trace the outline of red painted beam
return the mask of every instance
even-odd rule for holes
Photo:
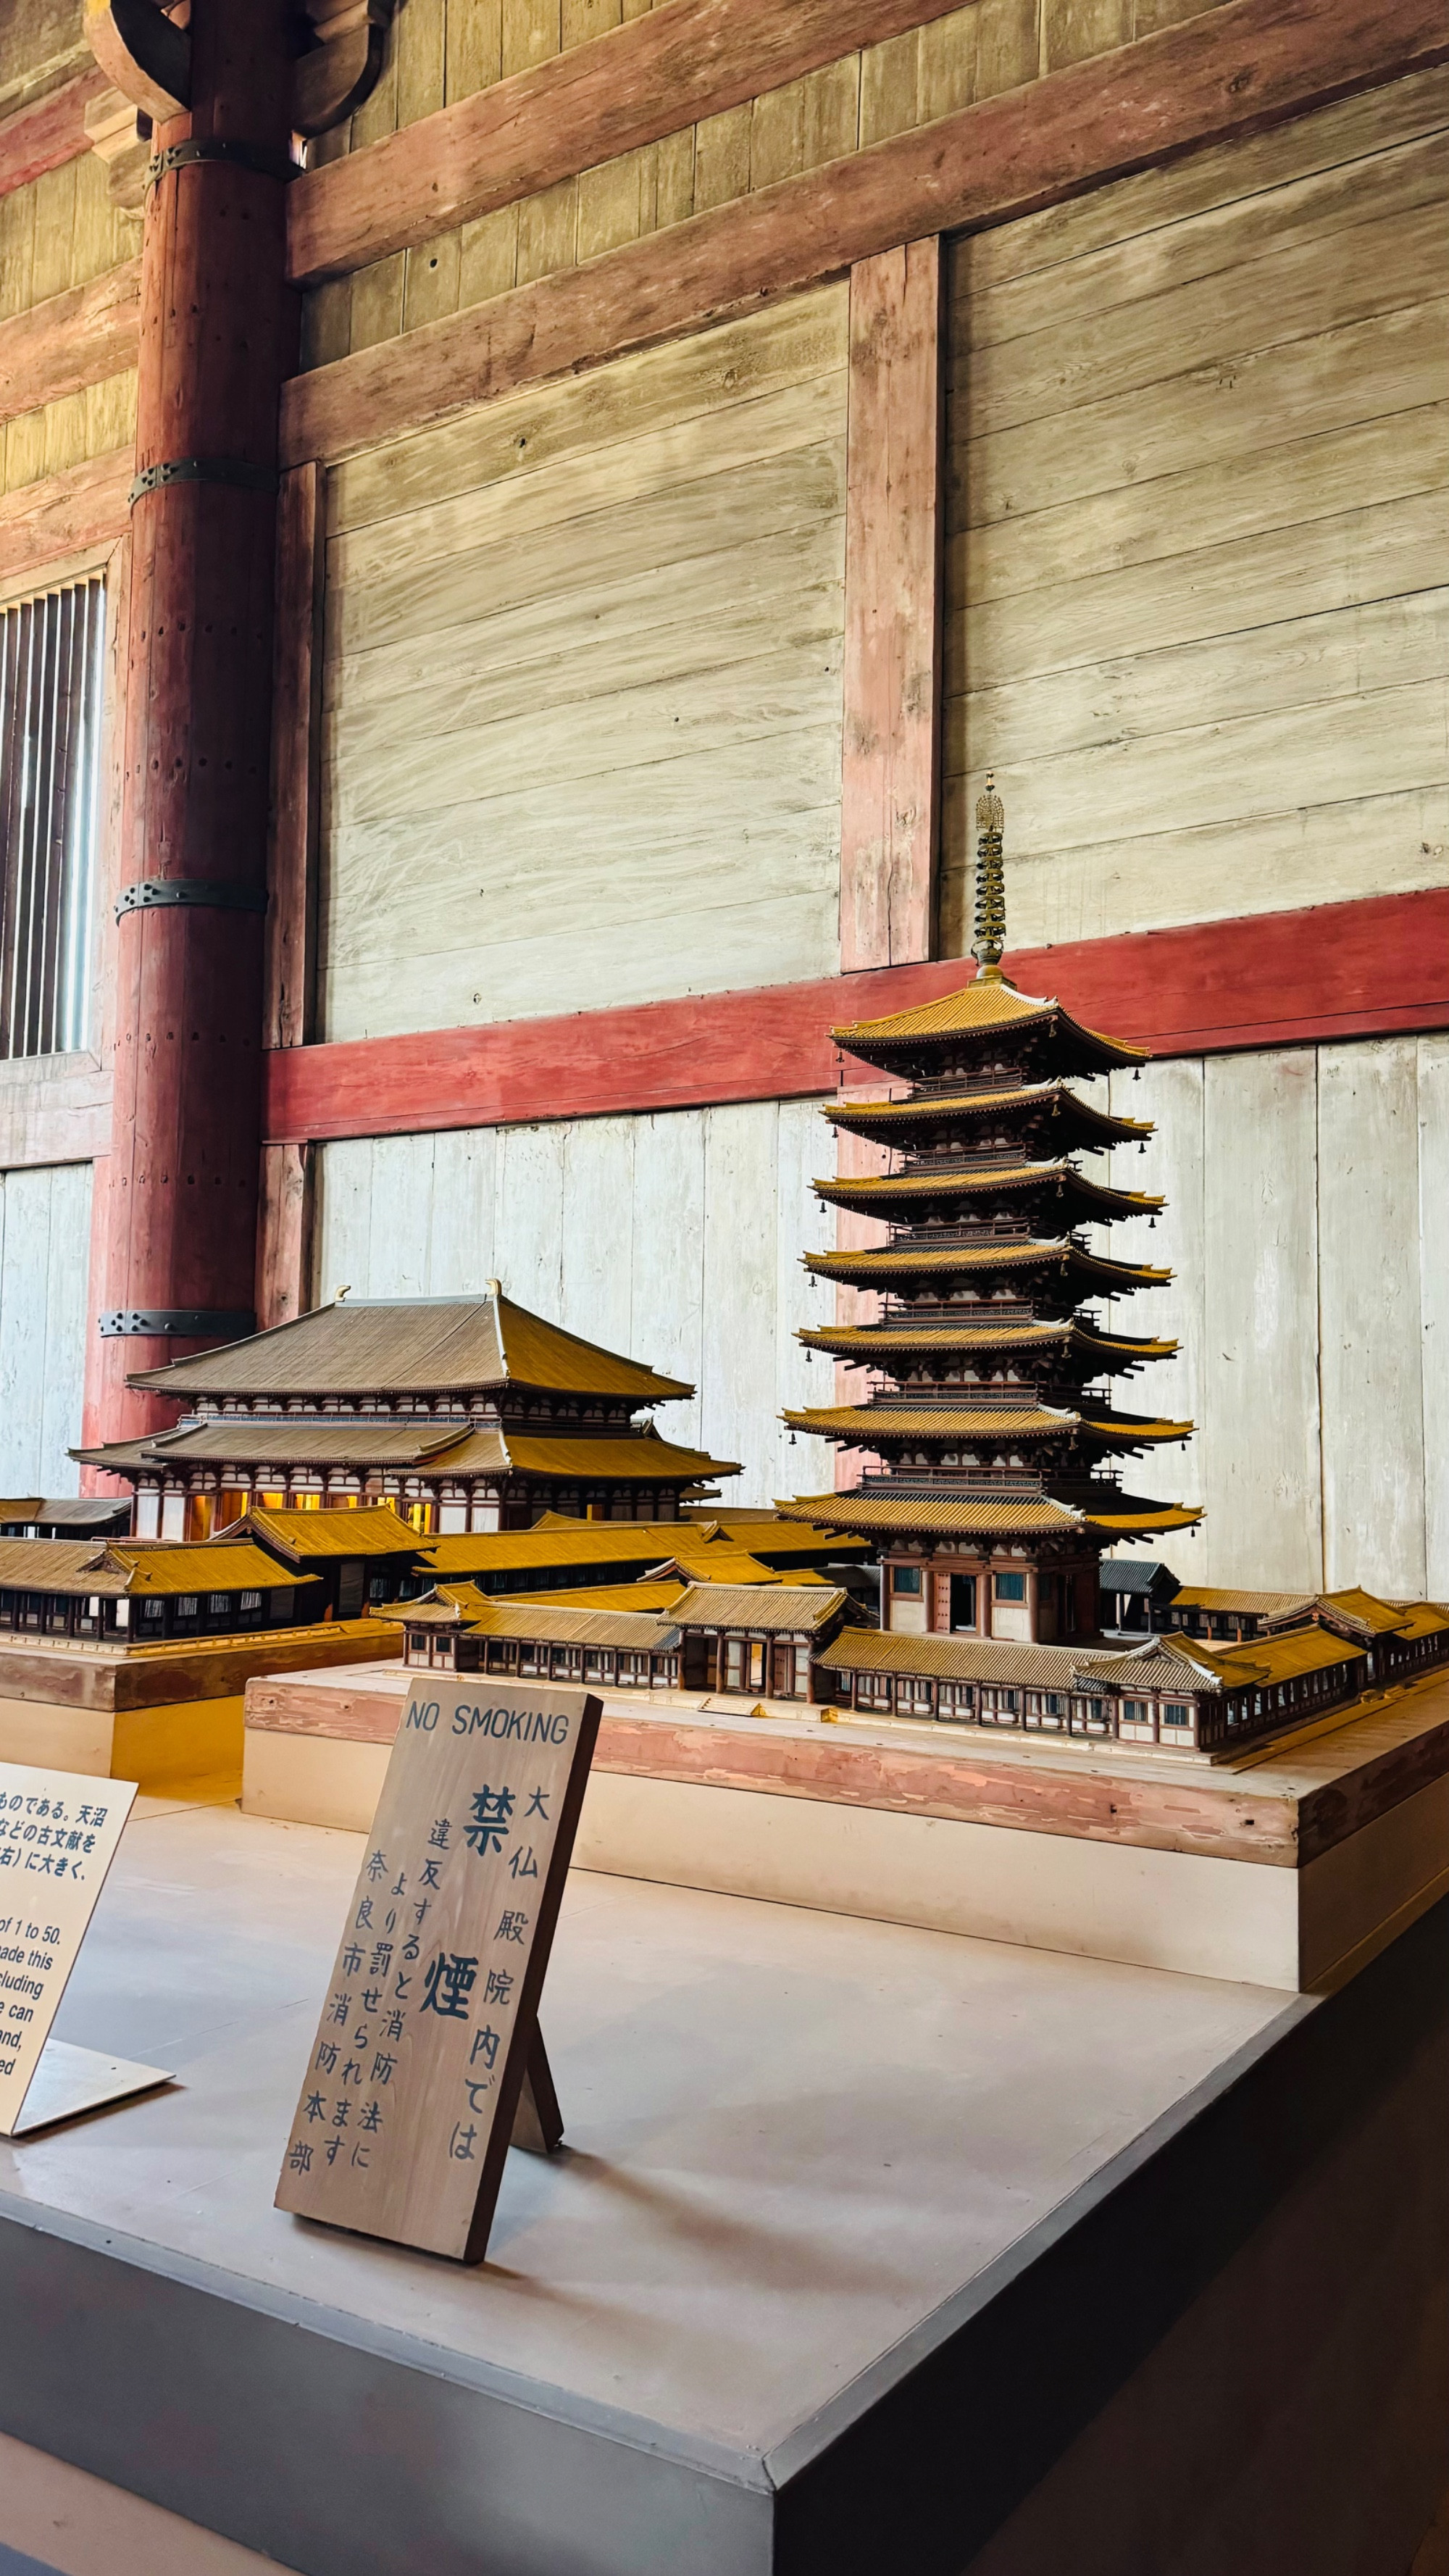
[[[813,1094],[834,1089],[837,1063],[830,1026],[929,1000],[970,979],[971,961],[954,959],[871,970],[856,975],[560,1017],[271,1051],[266,1058],[264,1135],[277,1143],[561,1119]],[[1057,996],[1082,1020],[1168,1056],[1211,1054],[1449,1027],[1449,888],[1009,953],[1006,968],[1021,989]]]
[[[109,87],[106,74],[94,67],[0,122],[0,195],[4,195],[79,156],[91,147],[83,120],[87,106]]]

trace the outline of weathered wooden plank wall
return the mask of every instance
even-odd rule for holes
[[[78,1472],[67,1452],[80,1437],[87,1312],[87,1274],[84,1250],[89,1235],[92,1168],[88,1162],[7,1172],[0,1176],[0,1495],[67,1495],[78,1490]]]
[[[843,285],[572,383],[542,388],[342,466],[329,477],[321,960],[323,1033],[336,1039],[456,1025],[833,973],[838,961],[847,297]]]
[[[825,1443],[790,1441],[775,1417],[782,1405],[830,1400],[828,1364],[806,1361],[793,1336],[801,1323],[830,1314],[833,1293],[804,1274],[800,1254],[834,1238],[807,1184],[831,1164],[831,1140],[814,1103],[800,1101],[531,1127],[338,1142],[320,1148],[316,1295],[430,1295],[480,1289],[495,1275],[518,1301],[588,1337],[629,1352],[697,1385],[696,1400],[663,1409],[661,1428],[743,1462],[744,1473],[722,1489],[725,1502],[756,1503],[833,1484],[833,1453]]]
[[[1443,884],[1449,829],[1449,755],[1442,716],[1449,663],[1449,524],[1445,511],[1449,74],[1438,70],[960,244],[953,259],[948,437],[948,609],[943,943],[947,954],[968,945],[969,814],[983,769],[994,764],[1007,802],[1012,936],[1027,945]]]
[[[1427,1036],[1148,1067],[1139,1084],[1113,1077],[1113,1104],[1158,1122],[1150,1149],[1106,1158],[1118,1183],[1162,1190],[1169,1205],[1152,1232],[1143,1219],[1112,1229],[1114,1250],[1172,1266],[1173,1286],[1108,1305],[1124,1331],[1159,1330],[1180,1340],[1179,1358],[1144,1372],[1123,1403],[1197,1421],[1194,1442],[1130,1469],[1133,1490],[1206,1505],[1204,1531],[1164,1551],[1183,1575],[1215,1583],[1361,1583],[1391,1593],[1449,1595],[1449,1335],[1445,1323],[1449,1252],[1449,1038]]]

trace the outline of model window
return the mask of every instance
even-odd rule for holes
[[[993,1578],[994,1597],[1001,1602],[1024,1602],[1026,1595],[1026,1579],[1023,1573],[998,1573]]]
[[[900,1594],[917,1595],[922,1594],[922,1569],[918,1567],[897,1566],[892,1569],[892,1589]]]
[[[160,1599],[147,1599],[142,1606],[142,1616],[147,1620],[158,1620],[163,1616],[164,1604]]]
[[[1164,1723],[1175,1726],[1187,1726],[1191,1719],[1190,1709],[1184,1704],[1168,1703],[1163,1706],[1162,1714]]]
[[[730,1689],[740,1689],[744,1687],[744,1652],[743,1641],[738,1638],[732,1637],[725,1640],[725,1688]]]

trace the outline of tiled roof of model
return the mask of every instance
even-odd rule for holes
[[[1172,1272],[1143,1264],[1119,1262],[1093,1254],[1068,1236],[1046,1240],[1025,1239],[988,1244],[895,1245],[849,1253],[806,1253],[803,1265],[812,1273],[843,1284],[885,1282],[891,1279],[1050,1269],[1055,1266],[1063,1273],[1106,1292],[1170,1283]]]
[[[960,1498],[937,1500],[817,1495],[800,1498],[800,1514],[823,1520],[827,1507],[843,1529],[879,1532],[919,1532],[926,1535],[959,1533],[989,1537],[1028,1536],[1075,1529],[1102,1530],[1121,1536],[1193,1526],[1202,1516],[1198,1510],[1127,1497],[1114,1498],[1113,1506],[1082,1513],[1049,1498],[999,1502]],[[782,1498],[777,1507],[787,1515],[793,1510],[790,1500]]]
[[[848,1628],[816,1658],[828,1670],[881,1671],[1057,1690],[1070,1689],[1075,1671],[1093,1661],[1089,1648],[854,1628]]]
[[[733,1627],[776,1632],[812,1632],[825,1625],[849,1600],[847,1593],[834,1587],[741,1587],[728,1583],[697,1583],[671,1603],[668,1614],[681,1628]]]
[[[798,1429],[825,1436],[860,1435],[860,1446],[870,1447],[873,1435],[959,1442],[974,1436],[1040,1438],[1078,1430],[1125,1447],[1180,1441],[1192,1436],[1193,1424],[1106,1412],[1099,1408],[1080,1412],[1044,1407],[970,1407],[964,1404],[920,1408],[879,1401],[868,1405],[785,1410],[781,1418]]]
[[[1113,1189],[1078,1171],[1070,1161],[1059,1160],[994,1167],[977,1163],[943,1171],[814,1181],[816,1195],[826,1203],[869,1213],[878,1206],[958,1199],[990,1193],[1016,1195],[1040,1187],[1080,1201],[1087,1215],[1151,1216],[1162,1211],[1163,1199],[1148,1194]]]
[[[1073,1020],[1056,999],[1022,994],[1005,979],[990,981],[980,978],[936,1000],[878,1019],[845,1024],[831,1030],[835,1042],[847,1052],[865,1055],[877,1048],[909,1047],[919,1040],[942,1040],[957,1036],[977,1036],[1007,1027],[1018,1030],[1031,1023],[1053,1025],[1102,1053],[1106,1061],[1127,1066],[1146,1060],[1147,1051],[1088,1029]]]
[[[248,1339],[136,1374],[128,1383],[170,1396],[373,1396],[479,1391],[515,1384],[547,1391],[586,1393],[645,1403],[687,1396],[693,1387],[580,1338],[517,1305],[494,1282],[486,1295],[419,1300],[350,1300],[334,1302]]]
[[[1102,1143],[1148,1138],[1152,1125],[1098,1107],[1073,1090],[1064,1080],[1054,1079],[1001,1090],[923,1094],[905,1099],[865,1100],[849,1095],[824,1103],[821,1113],[828,1123],[849,1132],[873,1135],[922,1124],[1001,1117],[1005,1112],[1018,1119],[1024,1110],[1040,1110]]]
[[[129,1572],[125,1590],[132,1594],[184,1595],[247,1589],[284,1589],[320,1581],[316,1575],[290,1572],[258,1547],[224,1540],[218,1543],[175,1543],[115,1540],[106,1542],[100,1565],[116,1564]]]
[[[958,1325],[909,1326],[894,1317],[888,1326],[827,1326],[804,1329],[797,1336],[803,1345],[867,1362],[872,1354],[1042,1350],[1055,1343],[1073,1346],[1084,1354],[1131,1365],[1176,1354],[1177,1341],[1099,1333],[1076,1317],[1009,1325],[974,1321]]]
[[[648,1425],[636,1433],[596,1436],[537,1433],[432,1418],[342,1415],[324,1417],[224,1415],[124,1445],[126,1459],[142,1467],[182,1462],[284,1467],[426,1468],[431,1472],[523,1471],[565,1477],[596,1475],[619,1481],[698,1481],[736,1472],[735,1464],[665,1442]],[[79,1460],[115,1466],[122,1463],[121,1443],[94,1451],[76,1451]]]
[[[242,1518],[205,1543],[210,1550],[253,1533],[296,1558],[344,1559],[419,1551],[424,1543],[418,1532],[389,1505],[317,1510],[279,1509],[253,1505]]]
[[[569,1645],[593,1645],[664,1650],[679,1642],[671,1610],[667,1615],[563,1607],[536,1596],[502,1597],[480,1595],[477,1607],[464,1613],[460,1624],[471,1633]],[[427,1602],[392,1610],[394,1622],[428,1610]],[[433,1625],[426,1616],[419,1616],[415,1624]],[[453,1625],[451,1618],[437,1624]]]

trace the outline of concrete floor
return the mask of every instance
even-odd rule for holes
[[[56,2026],[64,2038],[176,2069],[178,2089],[33,2141],[0,2144],[0,2207],[65,2235],[120,2231],[117,2253],[278,2315],[300,2300],[366,2348],[430,2347],[439,2368],[579,2423],[608,2421],[701,2466],[764,2453],[847,2389],[1193,2091],[1306,2007],[1279,1993],[576,1872],[565,1901],[542,2014],[570,2143],[555,2163],[511,2155],[487,2265],[475,2272],[301,2225],[271,2208],[283,2144],[362,1844],[351,1835],[242,1817],[231,1807],[139,1800]]]

